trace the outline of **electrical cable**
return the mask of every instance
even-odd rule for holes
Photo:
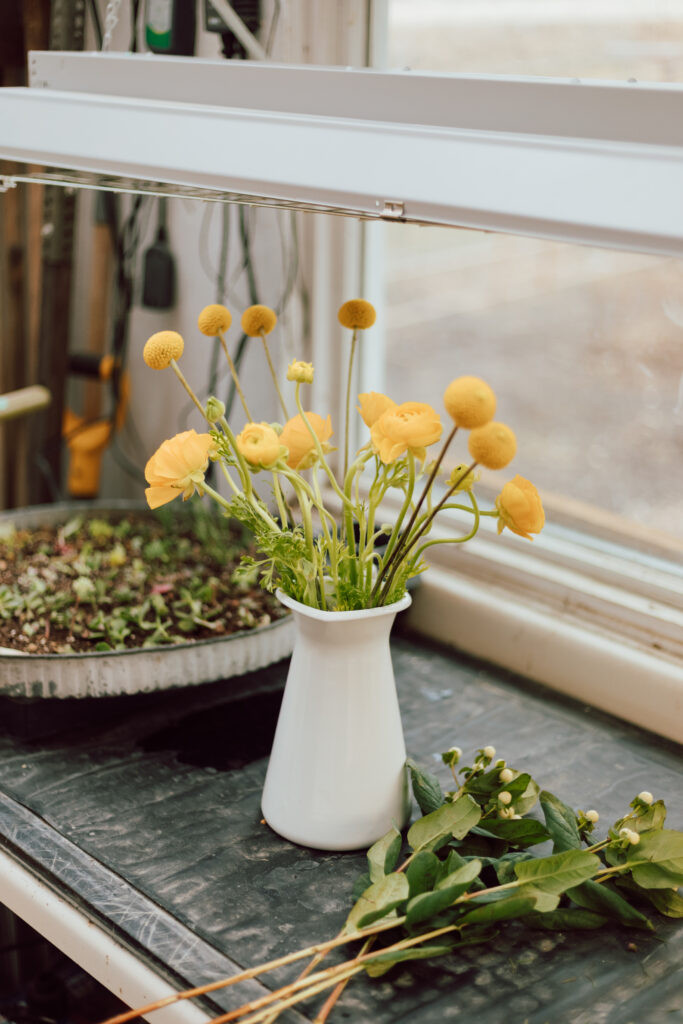
[[[98,49],[102,48],[103,37],[102,26],[98,7],[97,0],[89,0],[89,5]]]

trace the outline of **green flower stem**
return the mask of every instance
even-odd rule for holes
[[[357,584],[359,576],[358,568],[359,556],[364,544],[363,532],[365,528],[365,524],[357,495],[355,506],[351,497],[355,478],[356,482],[356,492],[358,496],[358,482],[366,464],[373,454],[371,450],[362,450],[345,474],[344,483],[344,492],[346,503],[344,510],[345,529],[349,559],[349,572],[350,582]],[[358,556],[356,552],[356,542],[354,534],[354,510],[359,527]]]
[[[350,412],[350,399],[352,387],[353,366],[357,340],[358,329],[354,328],[352,333],[351,346],[348,367],[346,397],[345,420],[344,459],[344,477],[346,477],[348,466],[349,440]]]
[[[312,477],[315,496],[315,504],[320,514],[321,526],[325,539],[330,565],[330,574],[336,588],[338,585],[338,541],[337,524],[335,518],[325,509],[320,489],[317,472],[318,467],[314,466],[312,470]],[[327,522],[328,516],[331,523],[332,533]]]
[[[431,490],[444,457],[457,432],[458,428],[455,424],[445,441],[433,466],[424,488],[413,509],[411,517],[404,533],[399,542],[392,552],[387,553],[389,559],[378,574],[377,580],[371,596],[375,597],[381,586],[383,577],[392,564],[396,562],[414,525],[425,498],[431,495]],[[392,579],[396,571],[392,572]],[[430,515],[435,514],[430,510]]]
[[[322,467],[328,478],[337,496],[340,497],[345,506],[353,509],[353,505],[349,500],[340,487],[326,459],[320,442],[317,435],[313,429],[303,408],[300,397],[300,382],[296,383],[295,399],[298,410],[303,422],[308,430],[314,443],[314,446]]]
[[[395,549],[401,533],[401,526],[410,506],[412,500],[415,483],[415,458],[412,452],[408,451],[408,458],[409,478],[404,501],[394,526],[392,533],[388,542],[385,557],[390,564],[392,553]],[[410,530],[416,518],[416,511],[414,510],[406,530]]]
[[[260,335],[263,343],[267,361],[279,400],[285,416],[286,420],[290,418],[285,401],[281,392],[276,374],[270,354],[266,337],[265,331],[261,328]]]
[[[222,459],[218,459],[219,463],[224,476],[230,487],[235,495],[241,494],[242,492],[232,479],[227,468]]]
[[[237,445],[235,436],[230,427],[224,415],[219,420],[221,426],[227,437],[231,447],[236,457],[246,497],[251,500],[254,489],[251,476],[251,472],[245,459]]]
[[[404,560],[410,550],[424,533],[429,529],[433,520],[449,499],[457,490],[459,486],[476,467],[478,462],[474,461],[467,469],[455,482],[446,494],[428,516],[421,527],[401,550],[401,559]],[[399,563],[396,562],[380,594],[379,604],[381,605],[388,595]],[[468,491],[468,495],[472,495],[472,491]],[[399,548],[394,551],[395,556]]]
[[[273,486],[273,491],[276,501],[280,518],[282,529],[287,529],[289,525],[289,519],[277,473],[274,469],[272,472]]]
[[[592,879],[598,884],[604,881],[613,874],[626,870],[629,870],[632,866],[628,861],[626,863],[603,869],[600,873]]]
[[[253,418],[250,412],[240,384],[236,368],[231,357],[223,334],[219,333],[220,342],[225,356],[228,363],[231,375],[242,404],[248,420],[253,423]]]
[[[295,490],[300,507],[305,540],[311,564],[317,569],[318,560],[315,549],[311,510],[311,503],[302,485],[303,481],[294,475],[288,478]],[[307,589],[308,603],[315,608],[318,604],[315,591],[316,587],[315,581],[307,580]],[[325,599],[323,586],[321,597],[324,606]]]

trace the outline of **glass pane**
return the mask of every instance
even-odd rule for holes
[[[670,533],[683,534],[683,264],[676,260],[503,235],[401,225],[386,225],[388,279],[386,297],[387,348],[386,391],[396,401],[428,401],[441,411],[444,386],[452,377],[469,374],[486,378],[498,395],[497,417],[516,429],[520,451],[510,469],[530,479],[542,490],[586,502]],[[452,450],[455,462],[467,457],[463,440]]]
[[[683,4],[678,0],[419,0],[389,0],[389,67],[448,72],[618,79],[636,78],[645,81],[675,82],[683,80]]]
[[[387,225],[387,392],[397,400],[428,400],[441,410],[444,380],[464,374],[483,376],[499,396],[498,417],[517,429],[520,451],[511,468],[544,489],[683,537],[683,263],[672,259],[587,248],[527,238],[442,229]],[[389,0],[388,66],[449,72],[683,81],[683,2],[674,0]],[[467,455],[462,439],[453,452],[456,462]]]

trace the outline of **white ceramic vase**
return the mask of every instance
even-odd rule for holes
[[[358,611],[328,612],[308,607],[278,592],[278,599],[292,611],[296,630],[294,648],[262,797],[262,810],[267,823],[280,835],[301,845],[326,850],[352,850],[370,846],[394,825],[400,829],[407,821],[410,807],[405,766],[406,754],[388,639],[396,614],[411,605],[410,595],[389,606]]]

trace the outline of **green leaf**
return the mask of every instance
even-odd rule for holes
[[[486,772],[468,779],[465,785],[465,791],[474,795],[484,797],[488,797],[496,791],[506,788],[500,781],[500,768],[494,768]]]
[[[529,812],[536,804],[539,798],[540,788],[532,778],[526,788],[520,797],[516,798],[514,802],[515,810],[519,813],[523,815]]]
[[[576,822],[576,816],[573,810],[552,794],[543,790],[540,794],[541,805],[545,817],[547,829],[553,840],[553,852],[557,853],[568,850],[581,850],[581,840]]]
[[[559,894],[595,875],[602,866],[600,859],[594,854],[580,850],[567,850],[544,858],[535,858],[515,864],[515,874],[522,883],[529,883],[543,892]]]
[[[654,930],[651,922],[641,913],[630,905],[624,898],[604,884],[599,884],[589,879],[578,886],[567,890],[567,896],[578,906],[630,927]]]
[[[628,848],[626,852],[626,861],[630,866],[632,875],[637,884],[647,889],[657,889],[678,887],[683,884],[683,833],[672,830],[656,830],[649,832],[641,833],[639,844]]]
[[[642,890],[645,896],[660,913],[672,918],[683,918],[683,898],[674,890],[656,890]]]
[[[412,949],[408,948],[387,953],[380,953],[364,964],[365,970],[369,976],[375,978],[384,975],[397,963],[413,960],[421,960],[443,955],[451,952],[454,944],[440,944],[430,946],[422,945]]]
[[[581,929],[597,929],[607,923],[608,918],[588,910],[569,907],[543,913],[539,912],[534,912],[524,917],[523,922],[534,928],[552,931],[559,931]]]
[[[420,851],[410,863],[405,872],[409,882],[411,898],[429,890],[433,889],[442,871],[442,863],[433,852],[426,851]]]
[[[446,803],[436,810],[419,819],[411,827],[408,832],[408,841],[412,849],[416,851],[425,849],[435,851],[447,843],[451,837],[462,839],[481,818],[481,810],[471,797],[464,795],[452,803]]]
[[[513,802],[516,803],[517,799],[522,796],[531,781],[531,776],[527,773],[518,773],[509,783],[499,783],[496,791],[500,792],[505,791],[509,792],[513,798]]]
[[[458,919],[458,924],[485,924],[497,921],[523,917],[535,909],[536,901],[533,896],[519,896],[515,894],[497,901],[478,906],[474,906]]]
[[[457,844],[458,852],[464,857],[472,857],[497,859],[504,855],[508,850],[508,844],[506,841],[479,834],[479,830],[475,827],[467,836],[463,841]]]
[[[389,914],[408,898],[409,890],[409,885],[405,874],[396,872],[386,876],[380,881],[371,885],[361,896],[357,901],[351,911],[344,926],[344,932],[351,933],[356,931]]]
[[[517,895],[532,897],[535,901],[535,910],[540,913],[545,913],[554,911],[558,906],[560,899],[558,895],[542,891],[531,885],[523,885],[517,889]]]
[[[110,644],[104,641],[100,641],[95,645],[94,650],[97,652],[104,652],[113,650]]]
[[[475,860],[459,868],[440,882],[434,891],[422,893],[409,901],[406,913],[406,922],[408,926],[412,927],[436,915],[448,907],[463,893],[469,888],[472,881],[477,877],[481,870],[481,863]]]
[[[372,883],[369,873],[366,872],[358,876],[353,886],[352,895],[354,902],[358,900],[363,893],[367,890]]]
[[[520,819],[487,819],[483,825],[478,826],[478,829],[497,838],[501,838],[518,846],[527,847],[541,843],[551,838],[550,834],[541,823],[532,818],[524,818]]]
[[[410,771],[413,793],[423,815],[429,814],[441,807],[444,803],[445,798],[439,781],[435,775],[419,767],[412,759],[408,757],[406,764]]]
[[[531,859],[533,855],[525,852],[515,851],[506,854],[494,862],[494,868],[498,879],[501,884],[505,884],[516,879],[514,868],[515,863],[525,860]]]
[[[371,882],[378,882],[395,868],[401,850],[402,838],[397,828],[393,827],[367,851],[367,857]]]

